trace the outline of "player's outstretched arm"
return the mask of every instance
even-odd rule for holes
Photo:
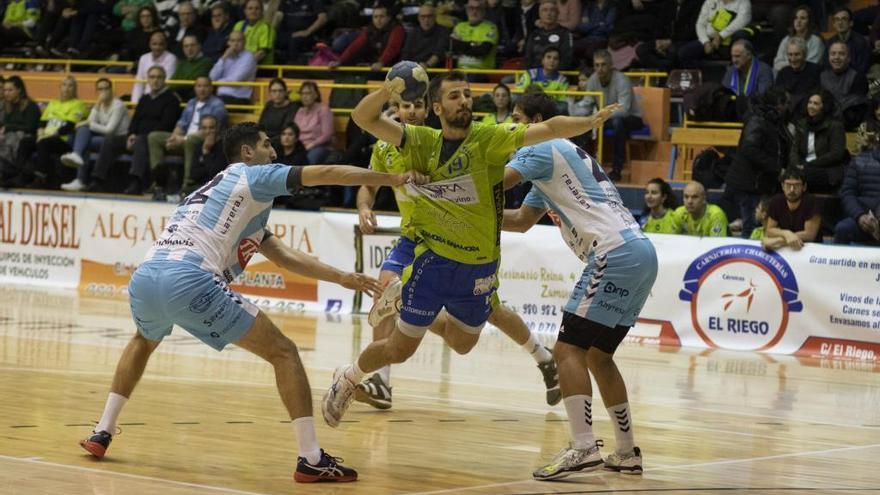
[[[526,232],[540,220],[546,214],[547,209],[524,205],[519,208],[514,210],[508,209],[504,210],[503,217],[502,230],[517,232]]]
[[[553,139],[574,137],[583,134],[592,129],[597,128],[610,118],[615,111],[619,110],[620,104],[616,103],[607,106],[590,116],[585,117],[555,116],[545,121],[529,125],[525,132],[523,145],[527,146],[536,144]]]
[[[402,144],[404,133],[403,125],[391,119],[382,112],[382,108],[389,99],[390,94],[384,87],[369,94],[358,103],[352,112],[351,117],[360,128],[377,138],[397,146]]]
[[[361,186],[358,191],[356,198],[356,203],[359,219],[359,227],[362,233],[367,234],[373,234],[377,225],[377,221],[374,213],[373,208],[378,190],[377,186]]]
[[[312,278],[338,284],[348,289],[359,290],[371,296],[381,292],[382,288],[378,280],[364,274],[347,272],[335,268],[320,261],[316,258],[301,251],[290,248],[275,236],[270,236],[261,244],[260,251],[265,257],[277,265],[292,272]]]
[[[399,186],[407,183],[424,184],[428,182],[430,178],[420,173],[411,171],[404,174],[394,174],[375,172],[371,170],[349,165],[311,165],[303,167],[302,171],[301,180],[303,186],[316,186],[329,185],[352,186],[358,185],[377,186]]]

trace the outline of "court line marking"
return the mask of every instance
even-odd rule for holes
[[[862,450],[880,447],[880,443],[867,445],[842,447],[831,449],[790,453],[739,459],[731,459],[689,464],[662,466],[644,469],[645,472],[652,472],[669,471],[717,466],[724,465],[739,464],[793,457],[802,457],[857,450]],[[546,485],[548,482],[541,482],[531,479],[474,486],[423,492],[408,492],[407,495],[434,495],[500,487],[520,484],[524,483]],[[602,470],[579,475],[578,479],[605,475],[622,476],[618,473]]]
[[[237,490],[233,489],[167,479],[135,474],[91,468],[47,461],[37,460],[41,458],[22,458],[3,455],[0,455],[0,460],[10,461],[41,465],[52,467],[69,469],[125,478],[157,482],[198,489],[209,489],[217,492],[241,495],[267,495],[262,493]]]
[[[464,405],[475,409],[511,411],[542,416],[551,410],[512,405],[499,405],[492,403],[461,399],[445,398],[404,393],[400,393],[396,396],[427,403],[444,403]],[[758,433],[754,433],[693,425],[658,422],[647,420],[639,420],[637,424],[670,430],[681,430],[708,431],[752,438],[790,442],[791,438],[774,436]],[[209,378],[181,377],[162,375],[155,375],[147,378],[174,383],[211,383],[252,387],[259,386],[270,388],[273,392],[270,396],[275,397],[275,385],[270,383],[240,381]],[[79,370],[63,370],[32,368],[21,368],[8,366],[0,366],[0,371],[31,371],[65,375],[78,374],[97,376],[113,376],[112,372],[87,371]],[[821,446],[837,446],[837,443],[801,438],[796,443],[810,444]],[[263,395],[258,392],[248,391],[249,395]],[[312,388],[313,393],[320,393],[324,390]],[[597,421],[611,421],[606,418],[596,418]],[[720,414],[731,414],[730,412],[714,411]],[[872,430],[874,429],[860,426],[859,428]],[[425,410],[431,409],[423,406]]]

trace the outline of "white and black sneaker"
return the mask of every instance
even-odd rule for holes
[[[402,283],[398,278],[387,286],[379,299],[373,306],[370,311],[368,318],[368,322],[371,326],[376,327],[386,318],[396,313],[399,313],[402,305],[401,295],[402,291]]]
[[[325,394],[322,400],[322,414],[325,421],[329,426],[334,428],[338,426],[344,414],[351,403],[356,385],[345,376],[345,372],[348,366],[339,366],[334,372],[333,378],[331,386]]]
[[[622,454],[616,452],[609,455],[605,460],[605,468],[609,470],[620,472],[622,474],[639,475],[643,473],[642,464],[642,459],[641,452],[639,447],[634,447],[632,452],[628,453]]]
[[[599,448],[602,444],[602,440],[598,440],[592,448],[586,449],[575,449],[570,446],[561,450],[554,458],[552,462],[545,466],[537,470],[533,474],[533,479],[540,481],[553,480],[563,478],[574,473],[583,473],[601,469],[603,461]]]
[[[357,384],[354,397],[355,401],[366,403],[377,409],[386,410],[392,408],[392,388],[387,385],[378,373],[375,373],[361,383]]]
[[[344,460],[340,458],[336,458],[329,455],[321,448],[321,456],[320,461],[316,464],[311,464],[303,457],[299,457],[296,470],[294,474],[295,481],[303,483],[322,482],[349,482],[357,480],[358,474],[355,470],[347,467],[341,464]]]
[[[557,367],[555,361],[552,357],[549,361],[544,362],[537,365],[542,375],[546,390],[546,400],[547,404],[552,406],[558,404],[562,399],[562,395],[559,383],[559,379]],[[549,348],[544,347],[547,351],[552,353]]]

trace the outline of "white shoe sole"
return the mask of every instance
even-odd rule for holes
[[[350,403],[352,397],[350,396],[348,400],[342,404],[342,409],[339,413],[339,418],[335,417],[330,411],[330,405],[332,402],[333,388],[335,385],[343,380],[348,380],[344,376],[344,366],[340,366],[334,371],[333,380],[331,386],[324,395],[322,399],[322,415],[325,421],[330,427],[335,428],[340,424],[341,419]],[[353,390],[351,395],[353,396]]]
[[[402,283],[399,279],[388,285],[379,300],[372,306],[368,318],[368,322],[371,326],[376,327],[384,320],[395,313],[399,313],[402,306],[402,297],[401,299]]]

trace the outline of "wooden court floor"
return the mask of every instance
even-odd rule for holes
[[[76,445],[100,416],[116,360],[133,330],[125,302],[79,298],[72,292],[0,289],[0,494],[393,494],[418,493],[513,494],[552,493],[701,494],[813,493],[822,494],[880,493],[880,376],[873,364],[795,359],[790,357],[627,344],[619,350],[619,364],[629,384],[637,442],[644,452],[645,474],[637,478],[602,471],[551,483],[531,482],[530,472],[568,442],[564,408],[544,405],[540,376],[531,359],[502,335],[488,330],[470,356],[456,356],[431,335],[411,361],[392,370],[394,409],[383,413],[355,403],[339,429],[325,427],[316,408],[319,438],[326,449],[360,471],[360,482],[336,485],[297,485],[291,480],[296,457],[296,442],[275,390],[271,368],[238,348],[217,353],[177,330],[160,347],[120,419],[121,428],[103,461],[96,462]],[[370,330],[361,316],[287,315],[273,318],[299,345],[317,405],[335,365],[347,362],[369,341]],[[596,435],[613,445],[613,433],[603,407],[596,407]]]

